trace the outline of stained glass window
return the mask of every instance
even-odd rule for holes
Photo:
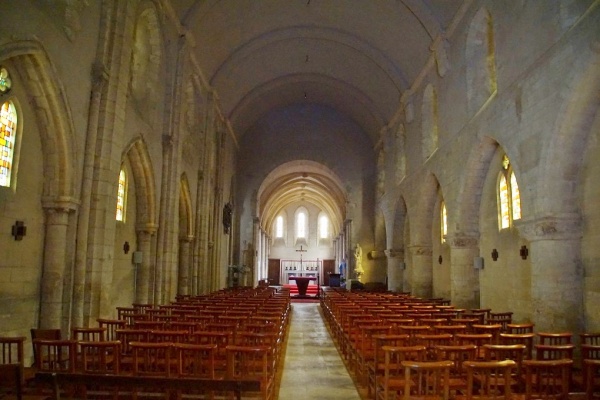
[[[329,221],[327,217],[328,216],[322,215],[319,219],[319,234],[321,239],[325,239],[328,238],[329,234]]]
[[[278,238],[282,238],[283,236],[283,218],[281,215],[276,218],[275,231],[275,237]]]
[[[296,227],[297,231],[297,237],[300,238],[306,238],[306,216],[304,212],[299,212],[297,215]]]
[[[0,109],[0,186],[10,187],[11,181],[11,176],[15,143],[17,123],[17,114],[13,102],[9,101],[4,103],[3,103]]]
[[[502,170],[499,177],[498,186],[499,225],[501,229],[505,229],[510,227],[514,221],[520,219],[522,215],[521,211],[520,192],[515,173],[512,170],[509,158],[504,154],[502,161]]]
[[[119,176],[118,191],[117,199],[116,220],[125,222],[125,209],[126,199],[127,179],[126,174],[124,169],[121,169]]]
[[[444,202],[442,202],[441,209],[441,216],[440,220],[441,224],[441,242],[444,243],[446,242],[447,230],[447,212],[446,207]]]

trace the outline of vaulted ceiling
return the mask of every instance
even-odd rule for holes
[[[379,141],[382,128],[388,124],[399,110],[402,93],[411,87],[432,57],[432,48],[439,42],[461,8],[469,4],[470,0],[171,0],[182,24],[192,33],[196,42],[195,55],[208,83],[217,93],[222,111],[238,137],[243,137],[257,121],[270,112],[303,104],[322,106],[354,121],[364,132],[375,148]],[[306,176],[296,163],[294,168],[280,168],[264,182],[259,200],[259,213],[266,225],[287,204],[297,201],[309,201],[330,212],[337,224],[343,221],[345,210],[343,194],[331,189],[331,177],[317,170]]]

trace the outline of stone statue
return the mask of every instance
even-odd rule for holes
[[[354,255],[355,259],[355,268],[354,272],[358,281],[360,281],[361,277],[364,272],[364,270],[362,266],[362,250],[361,246],[357,243],[355,247]]]

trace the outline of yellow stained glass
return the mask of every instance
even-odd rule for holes
[[[126,189],[126,175],[124,170],[122,169],[119,174],[118,191],[117,199],[116,218],[117,221],[124,221],[125,217],[125,211]]]
[[[11,168],[13,157],[13,152],[17,121],[17,116],[15,107],[13,103],[9,101],[2,104],[0,108],[0,161],[3,167],[0,171],[0,186],[10,187],[11,179]]]
[[[512,216],[513,220],[517,220],[521,218],[521,210],[520,193],[518,185],[514,171],[511,175],[511,179],[512,211]]]
[[[508,185],[506,177],[502,174],[500,178],[499,187],[498,189],[499,193],[500,219],[500,228],[503,229],[510,227],[509,206],[509,200]]]
[[[446,242],[447,228],[447,212],[446,207],[444,202],[442,202],[441,213],[441,242],[444,243]]]

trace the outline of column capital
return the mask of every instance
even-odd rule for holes
[[[136,226],[136,231],[139,233],[145,233],[150,235],[154,235],[157,231],[158,230],[158,226],[157,224],[149,223],[144,223]]]
[[[388,258],[403,258],[404,256],[404,250],[386,249],[385,251],[384,249],[385,256]]]
[[[448,244],[451,248],[477,248],[479,245],[479,240],[478,235],[470,233],[460,232],[454,232],[448,234],[446,239]]]
[[[431,256],[432,254],[432,249],[431,245],[409,245],[408,248],[412,255],[422,255]]]
[[[60,196],[56,197],[46,197],[42,199],[42,208],[47,212],[58,212],[69,213],[74,212],[79,208],[80,202],[72,197],[64,196]]]
[[[187,236],[180,237],[179,240],[180,242],[187,243],[192,243],[195,238],[195,236],[193,235],[185,235]]]
[[[540,217],[540,218],[515,221],[515,225],[523,237],[531,242],[543,240],[567,240],[580,239],[582,236],[582,225],[581,216],[577,213],[562,214]]]

